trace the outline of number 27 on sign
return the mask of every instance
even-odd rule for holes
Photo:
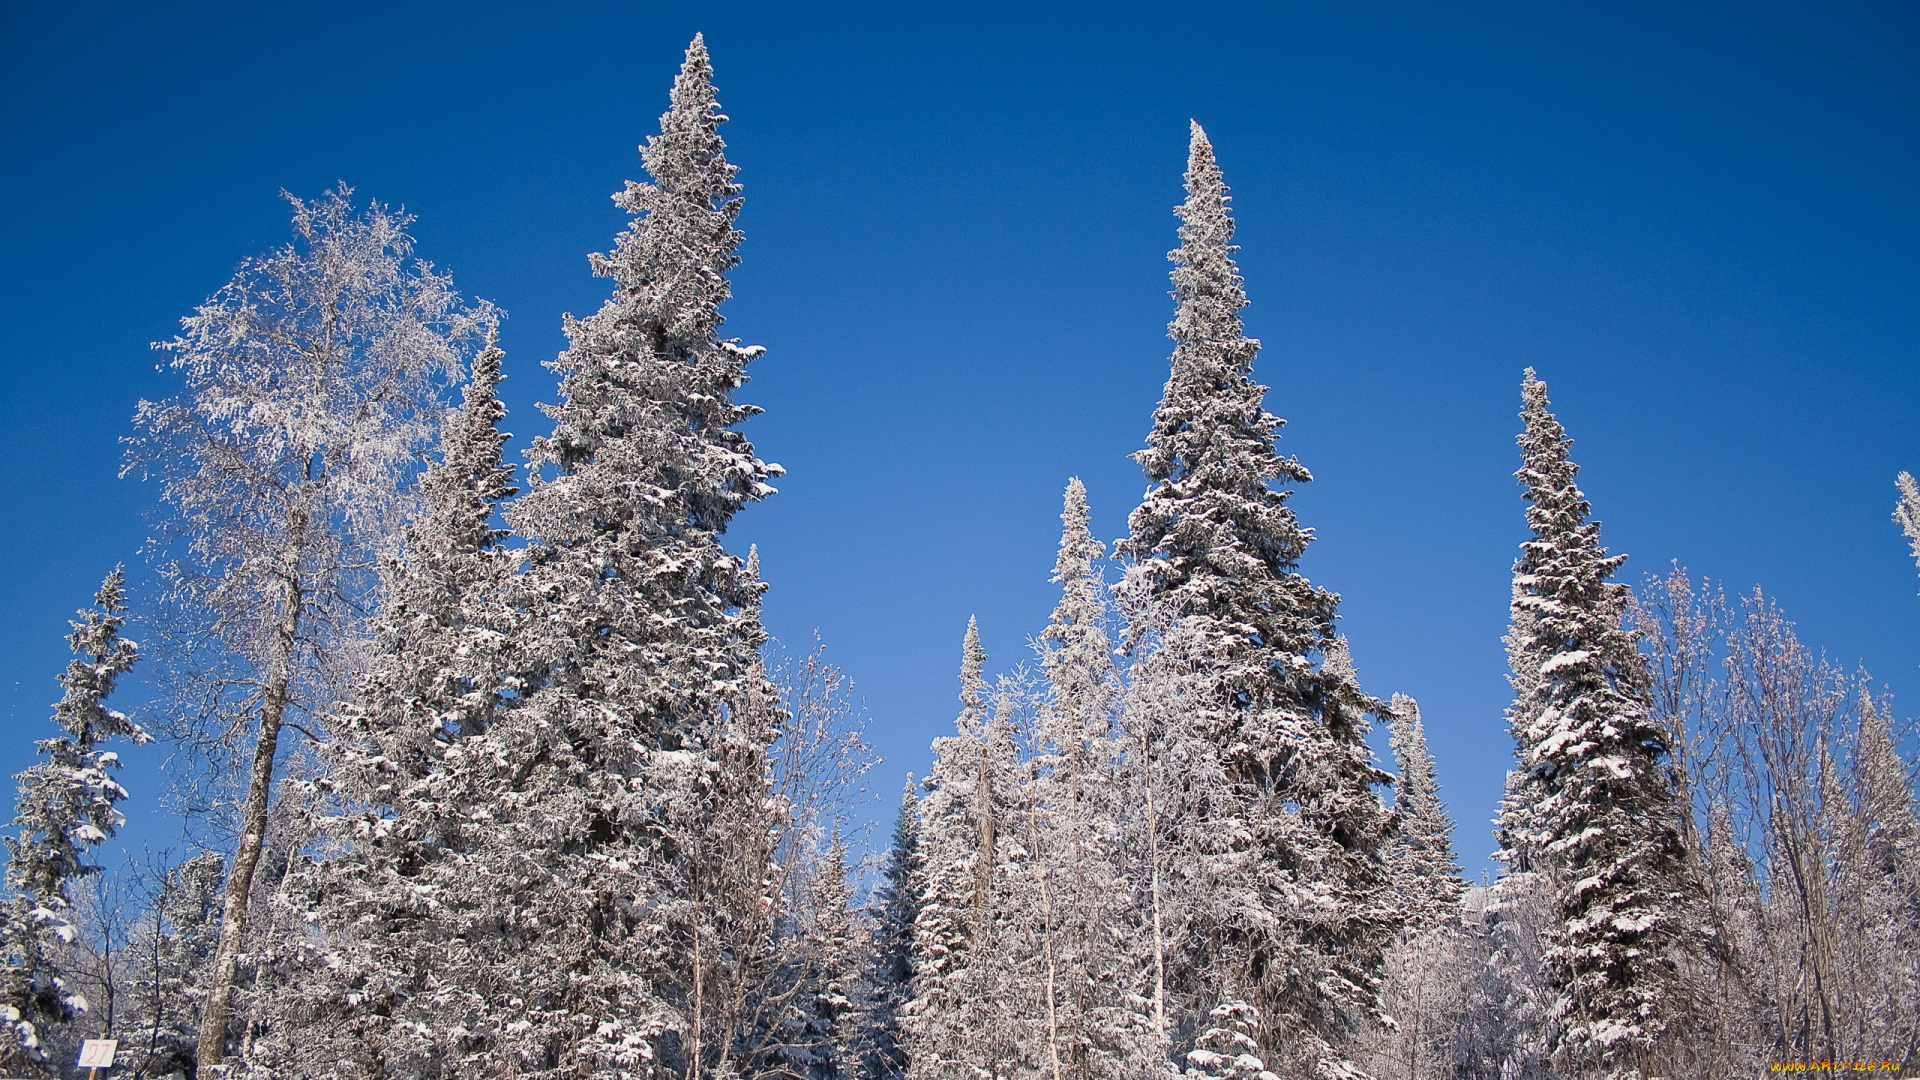
[[[99,1069],[113,1067],[117,1049],[117,1040],[86,1040],[83,1045],[76,1065],[90,1068],[89,1078],[96,1076]]]

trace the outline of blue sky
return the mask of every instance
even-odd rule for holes
[[[1294,505],[1318,536],[1304,570],[1336,592],[1366,687],[1420,698],[1465,862],[1477,871],[1510,748],[1501,722],[1508,571],[1523,530],[1513,441],[1522,368],[1546,377],[1607,540],[1635,580],[1670,563],[1779,596],[1810,642],[1920,701],[1920,580],[1889,517],[1897,469],[1920,470],[1916,201],[1920,178],[1920,12],[1904,3],[947,5],[369,4],[0,5],[0,418],[12,466],[0,474],[0,544],[14,554],[0,584],[0,770],[25,766],[56,694],[66,619],[116,560],[135,561],[154,492],[115,473],[135,400],[173,391],[148,348],[246,258],[286,239],[280,188],[312,196],[338,179],[418,215],[419,252],[506,309],[509,427],[524,438],[544,431],[562,312],[591,312],[607,293],[585,263],[623,223],[606,196],[633,176],[687,39],[706,32],[747,203],[728,331],[769,349],[744,397],[768,410],[748,428],[762,455],[789,467],[779,496],[739,517],[733,541],[762,545],[772,631],[802,644],[816,628],[871,708],[885,803],[952,720],[960,633],[975,613],[996,667],[1018,660],[1050,609],[1059,494],[1069,475],[1087,482],[1100,536],[1115,538],[1144,487],[1132,461],[1166,372],[1167,268],[1189,116],[1208,127],[1234,195],[1268,408],[1289,420],[1282,445],[1316,473]],[[174,844],[152,751],[128,770],[134,843]]]

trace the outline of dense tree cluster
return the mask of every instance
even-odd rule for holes
[[[185,392],[140,408],[130,467],[161,479],[158,708],[198,791],[207,850],[109,882],[88,854],[120,824],[111,740],[149,737],[104,701],[135,660],[118,569],[81,617],[43,760],[22,773],[0,933],[0,1070],[56,1077],[82,1037],[119,1038],[122,1076],[304,1078],[699,1078],[1516,1080],[1722,1077],[1777,1059],[1912,1063],[1920,1039],[1920,822],[1891,704],[1809,652],[1762,594],[1735,605],[1679,572],[1636,595],[1615,574],[1542,380],[1525,372],[1520,443],[1527,537],[1513,571],[1508,647],[1516,760],[1498,822],[1505,872],[1488,887],[1463,882],[1422,716],[1413,697],[1369,695],[1336,622],[1339,597],[1300,572],[1311,537],[1288,501],[1310,470],[1277,448],[1282,426],[1256,379],[1227,186],[1205,132],[1193,125],[1174,263],[1170,372],[1138,459],[1150,487],[1112,549],[1094,535],[1085,486],[1068,481],[1053,576],[1060,597],[1027,662],[990,679],[979,625],[964,629],[956,726],[903,795],[889,850],[861,874],[845,831],[868,761],[845,680],[817,655],[782,660],[761,626],[759,555],[722,546],[729,524],[779,477],[740,430],[759,410],[735,399],[761,349],[720,337],[741,203],[703,40],[694,39],[643,161],[650,179],[615,196],[633,220],[593,265],[613,294],[594,315],[568,320],[551,433],[534,440],[523,481],[505,460],[498,313],[413,256],[407,217],[339,190],[294,205],[295,242],[242,267],[167,343]],[[1902,472],[1895,518],[1920,555],[1920,488]],[[1394,772],[1375,760],[1374,726],[1385,726]]]

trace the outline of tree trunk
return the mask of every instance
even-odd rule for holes
[[[991,898],[992,877],[996,855],[996,827],[991,773],[990,742],[992,731],[990,726],[982,738],[976,795],[978,842],[975,865],[975,882],[973,899],[975,932],[983,941],[988,932],[987,920]]]
[[[244,942],[254,880],[264,844],[277,744],[290,694],[293,655],[302,607],[298,578],[290,575],[283,586],[281,623],[276,636],[277,656],[264,692],[259,731],[243,811],[241,836],[225,886],[221,932],[207,989],[207,1000],[201,1026],[197,1056],[200,1067],[220,1067],[224,1061],[238,957]]]
[[[1141,736],[1141,766],[1144,779],[1147,814],[1148,855],[1150,868],[1152,945],[1154,968],[1153,1019],[1156,1036],[1163,1051],[1169,1038],[1165,1008],[1166,965],[1162,914],[1162,890],[1159,823],[1154,788],[1152,749],[1147,734],[1143,729]]]
[[[1040,893],[1042,922],[1041,927],[1046,971],[1045,994],[1045,1006],[1047,1015],[1050,1070],[1052,1080],[1062,1080],[1062,1064],[1059,1045],[1060,1035],[1056,997],[1058,976],[1054,945],[1054,925],[1050,891],[1048,883],[1049,872],[1042,855],[1037,806],[1030,800],[1028,806],[1030,831],[1032,838],[1032,858],[1036,866],[1035,874]]]

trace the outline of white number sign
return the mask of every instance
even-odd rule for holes
[[[113,1066],[117,1050],[117,1040],[86,1040],[83,1044],[77,1064],[82,1067],[105,1068]]]

